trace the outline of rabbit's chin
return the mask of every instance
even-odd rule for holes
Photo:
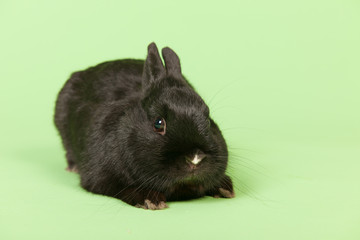
[[[209,181],[206,173],[200,169],[196,169],[198,170],[193,170],[189,171],[182,176],[176,179],[177,180],[172,183],[175,185],[179,185],[177,184],[184,185],[189,185],[187,184],[194,185],[202,185]]]

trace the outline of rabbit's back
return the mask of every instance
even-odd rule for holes
[[[80,154],[85,146],[85,140],[90,122],[95,111],[102,105],[115,101],[120,101],[141,91],[142,76],[144,61],[142,60],[124,59],[126,60],[120,60],[105,62],[85,70],[73,73],[59,93],[56,103],[55,116],[55,124],[59,131],[62,137],[63,143],[67,151],[67,158],[70,169],[73,164],[77,162],[81,159]]]
[[[88,68],[87,70],[74,73],[68,82],[77,97],[80,97],[83,101],[87,101],[97,103],[108,101],[115,101],[124,98],[128,95],[141,90],[141,80],[144,62],[143,60],[125,59],[127,60],[120,60],[102,63],[96,66]]]

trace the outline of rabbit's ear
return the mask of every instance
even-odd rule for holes
[[[148,45],[148,53],[144,66],[144,77],[147,85],[148,84],[152,82],[153,82],[158,79],[163,75],[165,75],[165,70],[156,45],[154,42],[153,42]]]
[[[165,65],[166,71],[168,75],[181,76],[181,69],[179,57],[177,55],[173,50],[168,47],[166,47],[162,49],[162,55],[165,62]]]

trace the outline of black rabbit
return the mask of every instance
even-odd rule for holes
[[[209,108],[182,75],[178,55],[168,47],[162,49],[162,55],[165,63],[164,67],[155,44],[151,43],[148,47],[148,54],[145,61],[141,60],[128,59],[105,62],[86,70],[73,73],[60,92],[56,104],[55,123],[60,133],[66,152],[68,170],[80,173],[82,187],[91,192],[118,198],[131,205],[147,209],[161,209],[167,207],[166,201],[191,199],[207,195],[217,197],[234,198],[234,193],[231,179],[225,174],[228,158],[227,146],[219,128],[209,115]]]

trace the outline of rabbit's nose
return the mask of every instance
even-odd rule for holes
[[[200,150],[198,150],[193,154],[191,155],[186,157],[186,161],[191,164],[194,165],[198,165],[205,157],[206,159],[206,154]]]

